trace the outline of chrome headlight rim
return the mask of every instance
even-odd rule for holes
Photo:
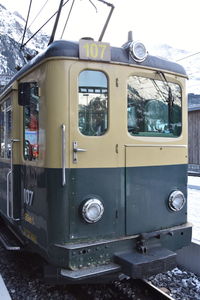
[[[148,51],[146,49],[145,44],[140,41],[134,41],[130,43],[129,48],[130,54],[134,61],[135,60],[137,62],[142,62],[146,59],[148,55]],[[138,49],[137,47],[143,48],[144,53],[143,54],[143,55],[138,54],[137,49]]]
[[[181,211],[184,206],[186,202],[186,199],[183,193],[183,192],[180,191],[180,190],[176,190],[170,193],[172,194],[169,195],[168,202],[169,208],[173,211],[177,212]],[[182,203],[180,207],[178,209],[175,205],[175,200],[177,197],[181,197],[182,199]]]
[[[82,216],[85,222],[90,223],[90,224],[98,222],[102,217],[104,212],[104,207],[102,201],[94,197],[95,198],[91,198],[85,201],[83,205],[81,210]],[[90,214],[90,210],[95,207],[96,210],[98,210],[98,214],[94,219]]]

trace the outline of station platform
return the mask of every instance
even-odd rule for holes
[[[188,176],[188,222],[189,222],[193,224],[192,235],[192,241],[191,245],[182,249],[178,251],[177,256],[177,261],[179,265],[185,267],[185,268],[199,276],[200,276],[200,177],[192,176]]]
[[[200,177],[188,176],[188,222],[191,222],[193,225],[192,241],[200,245]]]
[[[2,276],[0,274],[0,299],[3,300],[12,300],[6,287],[3,280]]]

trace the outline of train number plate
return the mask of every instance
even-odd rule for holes
[[[111,51],[110,44],[106,43],[98,42],[96,42],[92,40],[85,40],[83,39],[79,41],[79,55],[80,59],[88,60],[105,61],[110,61],[111,59]]]

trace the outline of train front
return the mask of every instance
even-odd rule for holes
[[[140,43],[129,42],[122,48],[112,48],[109,44],[82,39],[79,44],[63,41],[52,43],[45,54],[45,65],[40,82],[42,129],[46,144],[41,145],[38,160],[45,158],[45,179],[43,183],[47,188],[40,200],[40,208],[45,208],[46,212],[41,210],[46,220],[45,239],[38,234],[38,242],[47,253],[47,259],[55,268],[46,269],[46,275],[50,277],[55,275],[69,282],[74,282],[110,280],[116,278],[122,273],[134,278],[141,278],[173,268],[176,264],[176,251],[190,243],[191,237],[191,225],[187,223],[187,106],[185,86],[186,74],[181,66],[147,54],[145,47]]]

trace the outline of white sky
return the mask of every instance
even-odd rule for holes
[[[109,42],[113,45],[120,46],[127,40],[127,34],[129,30],[133,30],[133,35],[136,40],[140,40],[146,43],[147,47],[156,44],[164,43],[177,48],[190,51],[194,53],[200,51],[200,40],[199,36],[200,20],[199,14],[200,8],[200,0],[110,0],[106,0],[115,4],[115,9],[106,33],[103,40]],[[102,28],[110,9],[110,8],[96,0],[90,0],[98,7],[98,14],[95,10],[89,0],[75,0],[75,4],[64,35],[63,39],[77,40],[84,36],[88,36],[92,37],[96,40],[98,40]],[[30,29],[33,31],[37,29],[57,10],[60,0],[49,0],[41,14]],[[1,4],[14,11],[17,10],[26,19],[30,0],[0,0]],[[43,5],[47,0],[32,0],[32,9],[30,17],[30,23]],[[62,15],[63,22],[62,27],[67,17],[72,1],[73,0],[69,0],[64,9]],[[52,22],[49,27],[46,27],[46,32],[50,34],[53,24]],[[62,31],[61,26],[58,30],[56,37],[58,40]]]

